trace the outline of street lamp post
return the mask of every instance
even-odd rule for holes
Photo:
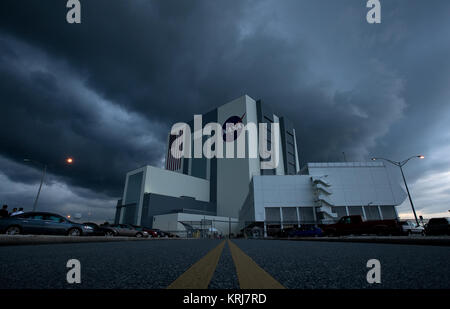
[[[38,201],[42,187],[43,183],[46,173],[47,169],[47,165],[34,160],[26,159],[24,159],[24,162],[31,162],[42,166],[43,168],[42,176],[36,198],[35,199],[32,210],[34,213],[36,210]]]
[[[39,187],[36,198],[35,199],[32,210],[34,213],[36,210],[38,201],[42,187],[47,170],[47,165],[37,161],[29,159],[24,159],[24,162],[28,162],[36,164],[42,166],[43,170],[41,179]],[[73,159],[71,158],[67,158],[66,161],[66,163],[71,164],[73,163]]]
[[[416,222],[418,226],[420,225],[416,213],[412,199],[406,180],[403,170],[403,166],[410,160],[414,158],[424,159],[424,155],[417,155],[409,158],[405,160],[399,162],[383,158],[378,158],[376,157],[372,158],[373,161],[378,160],[383,160],[388,162],[394,165],[399,167],[407,192],[408,196],[413,212],[415,219]]]

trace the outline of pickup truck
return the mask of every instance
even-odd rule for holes
[[[372,234],[381,235],[402,235],[402,229],[400,225],[397,220],[376,220],[364,221],[360,215],[353,215],[341,217],[338,222],[334,224],[324,225],[322,228],[325,235],[329,236],[352,235]]]

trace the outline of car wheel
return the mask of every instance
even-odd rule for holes
[[[69,236],[81,236],[81,231],[79,229],[75,228],[71,228],[70,230],[69,228],[68,235]]]
[[[104,236],[111,237],[115,236],[113,232],[111,231],[106,231],[105,234],[106,235]]]
[[[8,227],[6,231],[6,234],[11,235],[16,235],[21,234],[21,230],[20,227],[16,226],[10,226],[12,227]]]
[[[135,237],[140,238],[142,238],[143,234],[142,236],[142,233],[136,233]]]

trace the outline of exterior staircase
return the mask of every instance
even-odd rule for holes
[[[326,180],[324,175],[323,177],[311,176],[311,183],[314,191],[316,207],[316,212],[319,216],[320,223],[325,224],[330,223],[334,223],[339,215],[333,212],[332,207],[335,206],[331,200],[330,195],[334,192],[331,188],[331,183]]]

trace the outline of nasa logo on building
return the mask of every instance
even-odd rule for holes
[[[226,142],[230,142],[234,141],[238,138],[242,131],[244,127],[244,125],[242,121],[245,116],[245,112],[242,116],[243,117],[236,116],[232,116],[225,121],[222,127],[223,131],[223,140]]]

